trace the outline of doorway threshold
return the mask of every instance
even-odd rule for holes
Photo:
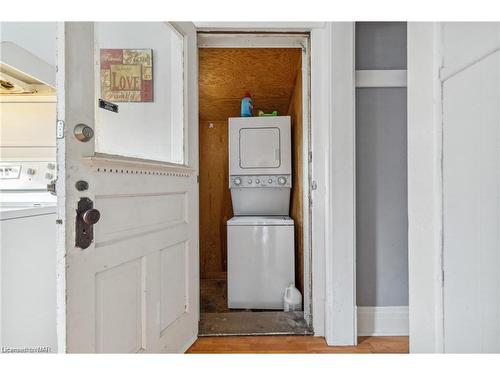
[[[265,335],[313,335],[313,331],[308,325],[303,316],[303,312],[261,311],[257,312],[253,311],[242,311],[240,312],[206,313],[200,313],[199,332],[199,336],[242,336]]]

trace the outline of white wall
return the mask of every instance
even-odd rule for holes
[[[1,41],[9,41],[15,43],[51,65],[55,67],[56,45],[56,32],[57,22],[0,22],[0,37]]]
[[[406,87],[359,87],[356,91],[356,214],[357,306],[408,306],[407,173],[406,124]],[[406,55],[407,43],[406,22],[356,22],[356,72],[364,72],[374,70],[392,70],[405,71],[407,67]],[[381,81],[381,86],[388,83]]]

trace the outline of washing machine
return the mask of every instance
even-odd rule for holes
[[[278,117],[229,118],[229,186],[231,193],[234,217],[227,222],[228,250],[228,307],[234,309],[283,309],[283,297],[285,289],[294,281],[294,221],[289,217],[291,182],[291,121],[288,115]]]
[[[283,297],[285,289],[294,281],[294,223],[291,218],[284,216],[235,216],[227,222],[228,248],[228,307],[232,309],[283,309]]]
[[[274,117],[263,117],[229,118],[229,186],[231,193],[234,214],[255,216],[270,215],[289,215],[291,183],[291,121],[289,116],[278,116]]]

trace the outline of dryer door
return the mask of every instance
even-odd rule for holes
[[[263,117],[229,118],[229,154],[230,176],[238,175],[242,176],[257,175],[287,175],[291,174],[291,133],[290,135],[291,124],[289,116],[281,116],[277,117]]]
[[[279,168],[281,163],[280,150],[280,129],[276,127],[260,128],[244,128],[240,129],[240,134],[239,138],[240,142],[240,152],[239,159],[240,168],[244,169],[267,168]]]

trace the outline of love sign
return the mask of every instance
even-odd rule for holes
[[[105,100],[113,102],[153,102],[153,76],[152,53],[152,49],[100,49],[101,97]]]

